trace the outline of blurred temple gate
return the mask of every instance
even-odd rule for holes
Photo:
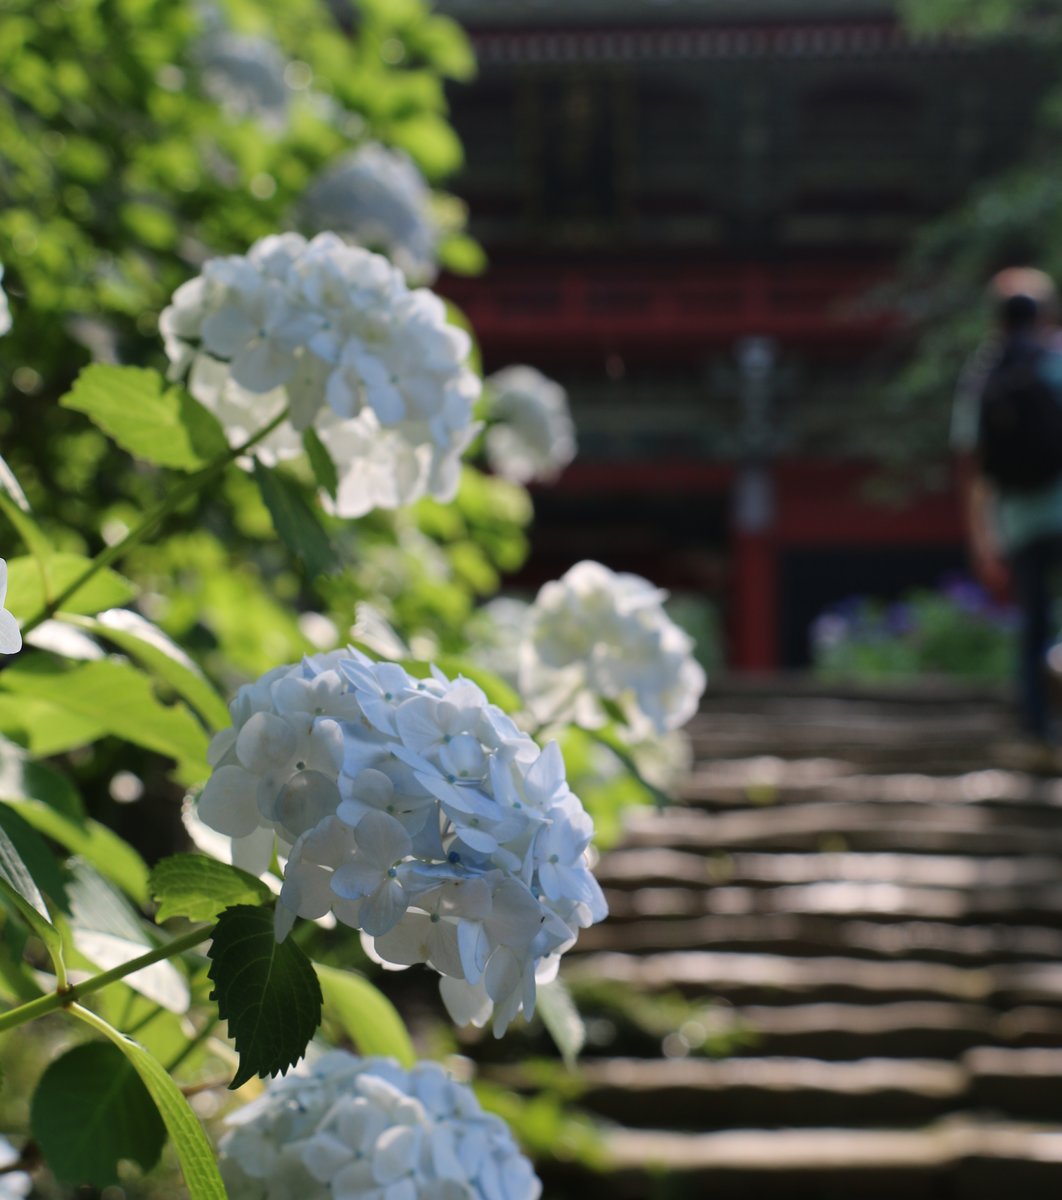
[[[534,585],[587,555],[717,599],[726,613],[731,666],[758,669],[807,661],[806,628],[818,610],[852,592],[929,584],[962,561],[961,534],[941,430],[941,465],[882,501],[874,458],[898,433],[871,400],[871,368],[893,324],[867,293],[891,274],[918,224],[946,210],[1021,151],[1049,67],[1029,47],[908,38],[888,0],[443,0],[440,6],[470,29],[481,64],[477,83],[452,89],[453,119],[467,146],[467,167],[456,183],[492,263],[481,279],[445,278],[442,289],[466,310],[482,343],[487,370],[524,360],[557,377],[571,392],[581,455],[556,486],[538,494],[534,559],[521,582]],[[773,501],[749,538],[748,380],[740,352],[750,339],[770,339],[770,438],[755,451],[758,495]]]

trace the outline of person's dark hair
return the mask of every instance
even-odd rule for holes
[[[1001,300],[998,311],[999,322],[1003,330],[1008,333],[1025,332],[1035,327],[1041,316],[1041,307],[1037,300],[1026,294],[1012,294]]]

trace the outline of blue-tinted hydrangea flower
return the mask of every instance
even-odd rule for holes
[[[277,913],[277,936],[285,937],[297,916],[315,920],[329,914],[362,932],[370,952],[392,967],[425,962],[444,976],[442,994],[456,1021],[492,1024],[498,1036],[518,1013],[533,1013],[537,983],[553,976],[562,953],[582,929],[606,916],[605,900],[586,863],[593,824],[566,783],[564,765],[555,743],[542,750],[472,683],[440,674],[418,681],[394,663],[375,663],[352,649],[308,658],[241,689],[231,707],[233,727],[217,735],[211,747],[212,774],[197,809],[205,825],[233,839],[233,861],[259,873],[266,868],[275,846],[286,865]]]

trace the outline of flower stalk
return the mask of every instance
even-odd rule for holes
[[[70,1007],[85,997],[154,963],[171,958],[200,944],[209,938],[213,926],[200,926],[136,958],[82,981],[45,995],[0,1015],[0,1034],[60,1009]]]

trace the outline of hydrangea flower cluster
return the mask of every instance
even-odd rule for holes
[[[12,320],[7,297],[1,285],[0,288],[0,337],[9,332],[12,326]],[[0,263],[0,282],[3,278],[3,265]]]
[[[491,401],[491,424],[485,436],[485,450],[489,465],[496,474],[519,483],[553,480],[575,457],[576,441],[566,393],[561,386],[529,365],[515,365],[494,373],[486,382]]]
[[[301,454],[300,433],[312,427],[335,462],[340,481],[334,509],[343,517],[358,517],[376,507],[395,509],[427,494],[447,502],[457,493],[461,455],[478,430],[471,413],[481,385],[467,364],[471,341],[465,332],[447,323],[443,301],[425,289],[409,290],[399,271],[381,256],[325,232],[309,241],[295,233],[261,238],[246,255],[209,259],[200,275],[180,286],[159,319],[173,379],[187,375],[190,391],[223,422],[233,446],[287,408],[288,420],[266,446],[276,459]]]
[[[277,45],[265,37],[235,33],[217,24],[199,40],[196,51],[203,91],[233,119],[253,118],[277,132],[287,124],[291,92],[285,80],[286,59]]]
[[[330,229],[361,246],[386,254],[411,283],[431,283],[437,272],[436,248],[439,232],[431,212],[431,192],[409,155],[368,141],[327,169],[305,192],[300,205],[304,220],[317,229]]]
[[[542,1189],[530,1163],[519,1151],[505,1122],[483,1111],[470,1088],[452,1080],[438,1064],[420,1063],[407,1072],[391,1059],[362,1059],[341,1050],[325,1054],[310,1068],[273,1081],[262,1096],[231,1116],[220,1144],[221,1169],[228,1195],[235,1200],[514,1200],[538,1200]]]
[[[647,727],[660,734],[680,727],[694,714],[706,682],[705,672],[692,655],[693,640],[668,617],[662,605],[667,594],[635,574],[617,573],[594,561],[580,561],[558,580],[544,584],[529,611],[527,635],[520,649],[520,687],[535,715],[542,721],[573,719],[588,728],[603,722],[597,697],[617,701],[634,730]]]
[[[307,658],[241,689],[230,707],[234,727],[217,735],[211,747],[212,775],[202,794],[197,813],[206,826],[234,839],[233,861],[259,873],[267,866],[275,844],[286,864],[277,912],[277,938],[285,937],[297,916],[314,920],[332,912],[340,922],[362,930],[368,949],[384,963],[399,968],[426,962],[443,976],[439,990],[456,1023],[491,1024],[498,1037],[519,1012],[533,1014],[537,983],[550,979],[580,929],[605,918],[607,904],[585,860],[594,825],[565,780],[564,764],[556,743],[543,750],[472,683],[440,674],[418,681],[395,663],[375,663],[353,649]]]

